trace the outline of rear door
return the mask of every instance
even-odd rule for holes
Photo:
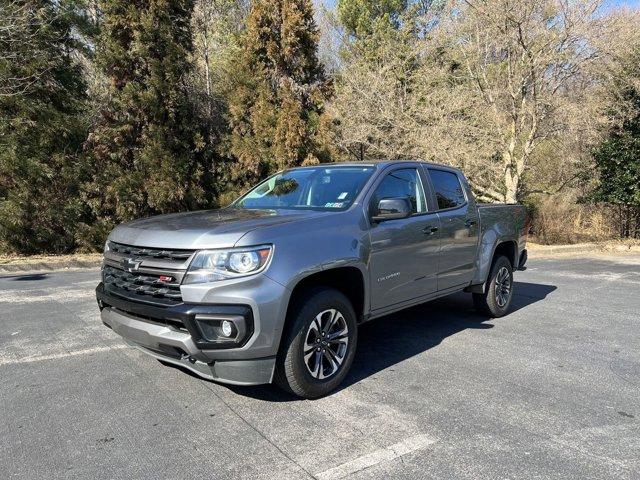
[[[437,287],[437,266],[439,242],[439,220],[437,214],[427,204],[430,193],[425,194],[424,185],[428,182],[421,168],[406,166],[387,171],[373,189],[373,193],[369,198],[368,209],[370,217],[381,199],[403,197],[408,198],[412,206],[413,214],[408,218],[384,221],[378,223],[370,222],[371,250],[370,264],[371,286],[371,310],[384,308],[435,292]]]
[[[428,172],[437,205],[440,224],[440,231],[441,243],[438,266],[437,289],[441,291],[469,284],[473,276],[479,232],[479,224],[478,211],[474,200],[465,187],[466,182],[458,171],[435,167],[428,167]]]

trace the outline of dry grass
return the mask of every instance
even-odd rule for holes
[[[612,213],[608,207],[591,205],[577,204],[574,199],[557,197],[544,198],[540,201],[533,216],[533,235],[535,240],[540,243],[549,245],[558,244],[571,244],[593,242],[602,242],[612,240],[616,237]]]
[[[613,255],[636,254],[640,253],[640,240],[610,240],[607,241],[558,245],[547,245],[538,243],[534,241],[527,241],[527,247],[530,258],[538,258],[552,256],[572,256],[595,255]]]
[[[29,256],[15,255],[0,255],[0,272],[28,271],[45,270],[54,270],[74,268],[84,268],[95,267],[99,265],[102,259],[102,254],[98,253],[91,253],[89,254],[55,255],[33,255]]]

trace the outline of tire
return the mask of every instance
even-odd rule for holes
[[[509,310],[513,294],[513,269],[509,260],[504,256],[499,256],[494,260],[487,283],[487,287],[485,293],[473,293],[473,300],[475,308],[480,312],[492,318],[498,318],[507,314]]]
[[[281,387],[302,398],[312,399],[324,396],[334,390],[342,381],[351,367],[357,346],[357,324],[354,309],[347,297],[335,289],[321,287],[311,289],[293,305],[290,318],[290,328],[284,334],[276,369],[275,382]],[[324,330],[326,335],[321,335]]]

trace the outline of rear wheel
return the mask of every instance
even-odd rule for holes
[[[276,373],[276,382],[282,387],[303,398],[315,398],[323,396],[335,389],[343,380],[352,364],[357,342],[357,326],[355,313],[349,300],[339,291],[328,288],[314,288],[294,304],[291,314],[291,328],[285,335]]]
[[[511,263],[505,256],[499,256],[495,260],[492,266],[485,293],[474,293],[473,298],[474,304],[477,310],[493,318],[502,317],[508,313],[512,298],[513,292],[513,271]]]

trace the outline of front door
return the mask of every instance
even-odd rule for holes
[[[479,220],[476,206],[471,196],[467,194],[459,176],[455,171],[443,170],[429,167],[428,171],[432,186],[436,196],[441,233],[441,247],[439,257],[438,287],[440,291],[469,284],[473,276],[475,261],[477,253]]]
[[[370,200],[369,211],[374,211],[382,198],[409,198],[413,212],[410,217],[373,223],[370,230],[371,244],[370,270],[371,278],[371,310],[381,309],[435,292],[437,288],[437,265],[439,242],[439,220],[437,214],[429,211],[420,171],[415,168],[399,168],[386,174],[376,188]]]

